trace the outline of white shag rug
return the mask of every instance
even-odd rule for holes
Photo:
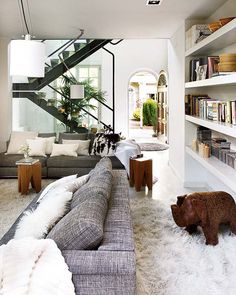
[[[198,235],[191,236],[184,230],[177,227],[173,220],[170,209],[171,201],[158,201],[147,197],[131,198],[131,211],[134,229],[136,249],[137,275],[137,295],[236,295],[236,236],[230,236],[228,230],[219,234],[219,244],[214,247],[205,245],[205,239],[202,233]],[[5,233],[20,213],[28,204],[36,194],[32,191],[29,195],[23,197],[17,193],[17,180],[0,180],[0,237]],[[44,187],[53,180],[43,180]]]
[[[216,246],[206,246],[204,237],[202,233],[191,236],[183,229],[177,227],[173,220],[170,208],[170,203],[166,203],[146,198],[131,199],[131,207],[135,237],[137,269],[137,295],[201,295],[236,295],[236,235],[229,235],[229,229],[225,230],[219,234],[219,244]]]

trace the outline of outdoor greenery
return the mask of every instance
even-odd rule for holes
[[[136,108],[132,115],[134,119],[134,120],[139,121],[140,121],[140,108]]]
[[[156,126],[157,116],[157,102],[152,99],[147,99],[143,104],[143,125],[150,126]],[[134,112],[133,111],[133,116],[134,120],[140,121],[140,108],[136,108]]]
[[[154,122],[157,118],[157,102],[152,99],[147,99],[143,104],[143,125],[152,126],[153,126]]]

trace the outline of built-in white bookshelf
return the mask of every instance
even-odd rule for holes
[[[236,193],[236,170],[227,165],[216,158],[212,156],[209,158],[202,158],[197,152],[193,151],[189,145],[192,140],[196,139],[196,131],[198,126],[203,126],[221,134],[224,137],[230,136],[230,141],[236,143],[236,126],[230,124],[212,121],[193,116],[185,115],[185,131],[186,145],[185,149],[187,156],[185,165],[186,169],[186,175],[190,174],[189,178],[192,182],[192,178],[196,177],[196,182],[198,181],[197,177],[206,172],[212,175],[221,183]],[[189,61],[193,58],[203,56],[217,55],[219,52],[236,53],[236,18],[185,52],[186,64],[186,79],[188,75],[187,71],[189,67]],[[204,93],[204,94],[210,92],[211,96],[213,99],[221,95],[226,97],[219,97],[223,100],[236,100],[235,85],[236,87],[236,73],[233,74],[218,76],[203,80],[190,82],[185,82],[185,94]],[[194,160],[197,162],[196,167],[192,167]]]
[[[203,87],[216,86],[231,85],[235,85],[236,87],[236,73],[232,74],[213,77],[208,79],[196,81],[190,82],[186,82],[185,84],[185,88],[194,88]]]
[[[219,179],[223,183],[230,188],[235,192],[236,192],[236,170],[225,164],[221,161],[214,157],[206,158],[201,157],[197,152],[193,151],[190,147],[186,146],[186,153],[190,155],[193,158],[212,174]]]
[[[185,56],[188,57],[188,56],[201,55],[208,54],[218,50],[229,46],[235,43],[236,29],[236,19],[235,19],[230,22],[224,26],[222,27],[212,34],[185,52]]]
[[[197,117],[186,115],[185,117],[186,121],[191,122],[197,125],[203,126],[210,129],[223,134],[236,138],[236,125],[229,124],[221,122],[217,122],[209,120],[203,119]]]

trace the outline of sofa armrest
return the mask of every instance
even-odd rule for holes
[[[100,251],[96,250],[92,251],[88,250],[63,250],[62,253],[69,268],[73,275],[82,274],[117,274],[123,275],[128,274],[135,274],[136,270],[135,253],[132,251]]]

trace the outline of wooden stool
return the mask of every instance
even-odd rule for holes
[[[131,187],[135,186],[136,191],[140,191],[141,190],[141,186],[143,186],[147,185],[148,189],[152,191],[152,159],[139,158],[135,158],[135,159],[130,158],[130,185]]]
[[[27,194],[29,191],[29,187],[30,181],[33,188],[34,188],[37,193],[41,190],[41,164],[42,163],[38,162],[31,165],[18,165],[18,191],[22,193],[20,194]]]

